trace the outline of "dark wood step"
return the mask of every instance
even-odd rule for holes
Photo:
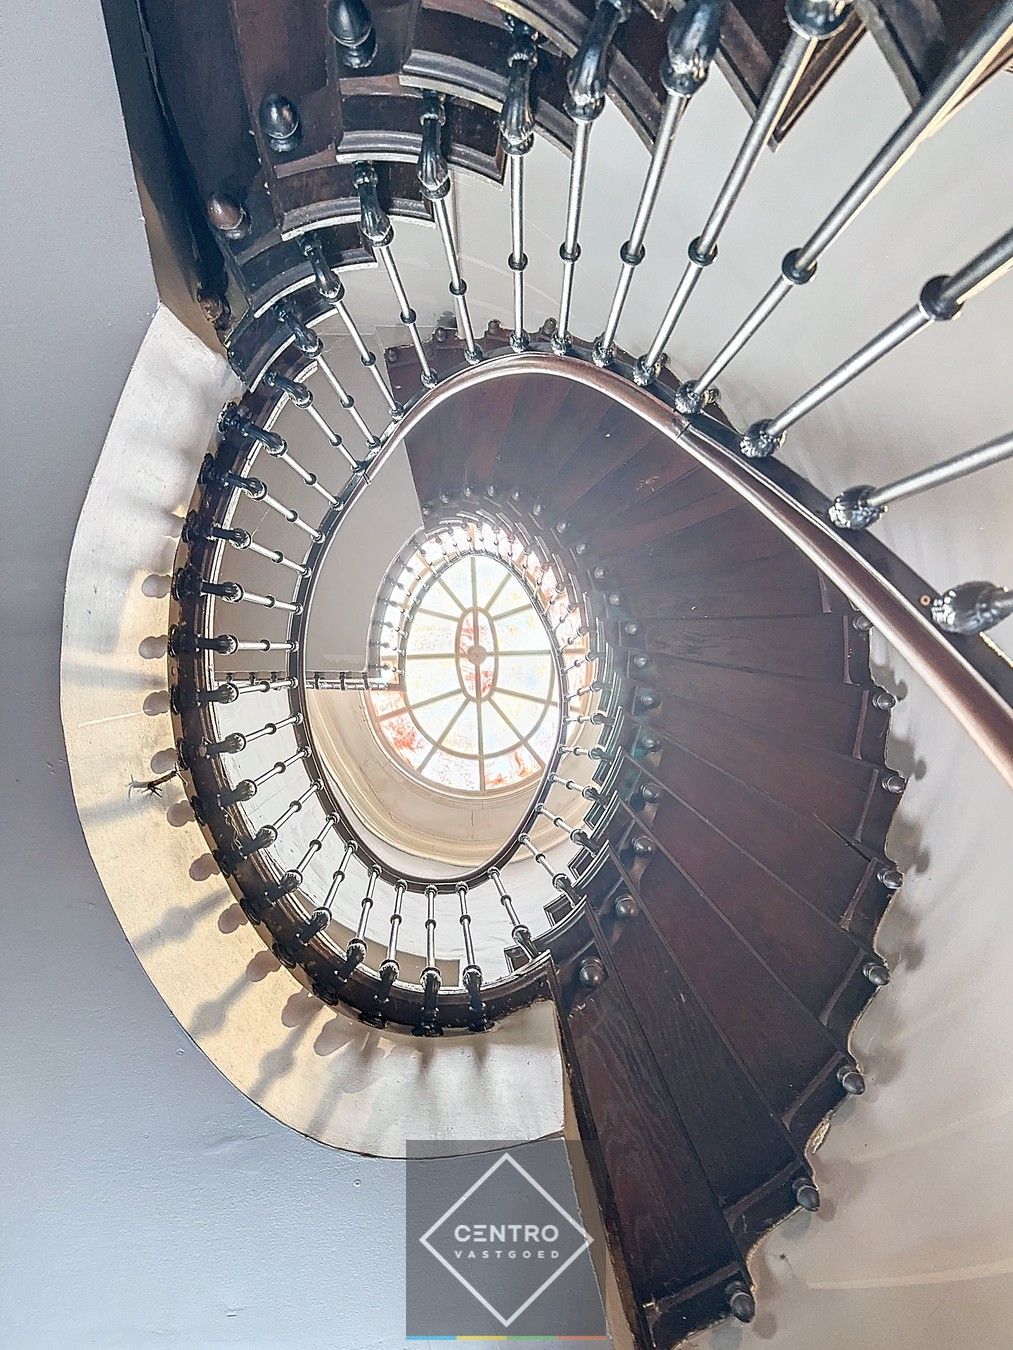
[[[666,794],[658,805],[642,811],[624,805],[634,833],[648,833],[656,846],[644,869],[645,874],[657,865],[667,872],[669,865],[682,873],[715,909],[752,952],[806,1010],[828,1028],[841,1050],[845,1048],[857,1000],[862,1007],[874,991],[861,969],[874,955],[867,946],[840,928],[833,917],[812,906],[675,797]]]
[[[796,1143],[804,1145],[817,1122],[844,1096],[833,1075],[847,1060],[826,1028],[797,1002],[682,873],[661,856],[636,880],[636,895],[713,1021]]]
[[[696,461],[682,452],[666,438],[653,433],[613,470],[568,503],[567,512],[575,522],[584,525],[597,524],[617,509],[625,511],[634,509],[637,503],[650,497],[659,487],[693,472],[698,466]]]
[[[682,1121],[733,1232],[759,1231],[772,1205],[782,1213],[795,1206],[789,1183],[794,1176],[806,1174],[804,1159],[713,1021],[645,912],[639,909],[630,919],[615,916],[614,886],[589,897],[596,944],[610,971],[620,981],[671,1094],[678,1103]],[[743,1139],[750,1139],[749,1151],[742,1148]]]
[[[631,606],[641,620],[758,617],[823,613],[824,599],[818,575],[810,562],[795,549],[787,551],[750,563],[688,574],[662,575],[640,583],[630,593]]]
[[[718,667],[657,654],[648,670],[634,674],[653,688],[719,712],[728,712],[767,735],[778,733],[806,745],[880,763],[882,758],[888,721],[887,713],[872,706],[872,689],[827,681],[806,680],[756,671]]]
[[[788,676],[800,680],[869,684],[868,633],[856,631],[845,615],[821,614],[755,618],[655,619],[642,624],[642,642],[646,652],[687,662]],[[635,596],[629,599],[630,610],[636,615]]]
[[[743,1257],[683,1124],[678,1105],[670,1093],[620,980],[607,977],[601,986],[588,992],[574,979],[558,995],[562,1042],[579,1124],[626,1307],[644,1347],[669,1345],[671,1340],[656,1340],[653,1325],[661,1308],[699,1316],[699,1309],[681,1308],[703,1283],[710,1292],[711,1317],[721,1315],[724,1285],[744,1273]]]
[[[806,746],[776,731],[765,734],[728,712],[718,712],[669,694],[649,717],[650,729],[796,810],[811,813],[841,834],[877,851],[882,848],[898,798],[881,787],[882,766]]]
[[[680,800],[805,899],[865,943],[871,943],[891,894],[876,876],[886,860],[856,847],[812,815],[795,811],[756,788],[746,784],[670,742],[664,749],[664,773],[640,760],[635,766],[656,785]]]
[[[367,71],[362,78],[341,81],[341,136],[337,146],[337,159],[345,161],[402,156],[417,161],[421,146],[421,92],[405,88],[396,74],[376,76]],[[441,139],[441,149],[451,167],[467,170],[497,182],[502,181],[503,159],[499,151],[499,136],[496,116],[492,111],[449,96],[444,103],[445,123]]]
[[[621,584],[631,584],[672,572],[704,570],[755,561],[783,552],[787,546],[784,536],[755,510],[737,500],[726,502],[723,510],[716,509],[704,519],[684,523],[677,533],[668,532],[653,543],[630,539],[616,541],[608,563],[610,570]]]

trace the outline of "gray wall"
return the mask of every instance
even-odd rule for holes
[[[0,197],[4,241],[15,262],[4,275],[2,604],[3,886],[0,908],[3,1065],[0,1122],[0,1345],[13,1350],[48,1347],[291,1347],[311,1343],[387,1348],[401,1343],[401,1169],[329,1151],[280,1126],[248,1102],[197,1051],[162,1005],[117,926],[86,851],[70,792],[59,715],[58,671],[64,572],[76,517],[124,380],[157,300],[98,1],[10,7],[5,17],[4,166],[11,189]],[[345,1339],[338,1328],[342,1308],[354,1329]]]

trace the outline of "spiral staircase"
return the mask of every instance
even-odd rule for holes
[[[930,682],[992,761],[1010,776],[1009,662],[981,634],[1013,610],[1010,591],[977,581],[938,595],[868,530],[890,503],[1013,455],[1008,434],[903,481],[824,496],[776,457],[794,423],[926,325],[950,320],[1013,261],[1009,230],[950,276],[931,279],[909,310],[784,410],[738,430],[712,385],[874,193],[1002,62],[1013,32],[1013,5],[933,7],[932,43],[904,6],[822,0],[666,6],[617,0],[495,6],[482,0],[180,4],[143,0],[143,29],[201,300],[243,389],[223,411],[186,517],[172,581],[169,676],[179,769],[218,866],[272,953],[318,998],[375,1025],[429,1039],[488,1035],[521,1006],[550,999],[627,1319],[637,1344],[661,1350],[721,1317],[754,1318],[749,1250],[790,1211],[820,1206],[809,1150],[842,1100],[865,1091],[848,1039],[862,1010],[891,977],[874,939],[901,876],[885,843],[905,782],[886,757],[892,695],[869,672],[873,626]],[[717,258],[717,240],[767,145],[784,140],[868,24],[914,106],[706,369],[681,381],[667,368],[684,307]],[[681,123],[714,61],[751,111],[751,125],[708,219],[677,267],[655,339],[643,353],[621,347],[622,320]],[[648,147],[650,163],[597,334],[570,331],[595,122],[611,103]],[[478,330],[455,231],[454,194],[468,176],[493,186],[509,219],[511,311]],[[532,314],[525,250],[527,159],[540,138],[569,159],[555,314]],[[418,501],[418,524],[376,540],[383,576],[359,575],[343,541],[403,456]],[[448,288],[445,314],[417,314],[397,238],[402,221],[434,225]],[[327,658],[335,608],[367,600],[370,618],[355,665]],[[426,718],[411,679],[427,657],[454,669],[442,730]],[[357,318],[350,293],[365,275],[388,316],[379,324]],[[538,652],[508,649],[502,625],[525,606]],[[418,645],[421,616],[453,633],[441,655]],[[520,659],[537,662],[546,692],[526,693]],[[451,569],[471,573],[471,600],[456,591]]]

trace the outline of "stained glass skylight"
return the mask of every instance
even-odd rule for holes
[[[542,612],[550,611],[549,593],[555,591],[555,580],[539,571],[537,579],[518,567],[516,558],[467,551],[447,561],[445,551],[435,556],[423,549],[407,562],[387,611],[386,627],[396,629],[399,639],[400,686],[365,695],[373,725],[385,749],[414,777],[444,789],[468,793],[487,793],[511,788],[543,772],[558,735],[560,700],[555,641]]]

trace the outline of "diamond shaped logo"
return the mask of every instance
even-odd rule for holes
[[[590,1264],[566,1282],[565,1292],[557,1283],[591,1247],[593,1238],[566,1205],[573,1198],[568,1171],[561,1176],[558,1152],[554,1166],[546,1167],[544,1155],[528,1154],[525,1167],[512,1152],[502,1151],[475,1177],[474,1159],[465,1175],[470,1182],[415,1239],[457,1283],[474,1302],[457,1306],[454,1330],[472,1333],[471,1317],[483,1309],[497,1329],[532,1334],[531,1318],[537,1315],[545,1334],[564,1333],[571,1328],[575,1302],[583,1302],[588,1331],[602,1330],[600,1303]],[[444,1307],[455,1299],[446,1290],[435,1298]],[[546,1295],[555,1287],[559,1287],[559,1307]],[[446,1201],[449,1187],[438,1185],[438,1201]],[[431,1286],[436,1277],[431,1266],[424,1282]],[[517,1323],[526,1312],[530,1316],[518,1327]]]

